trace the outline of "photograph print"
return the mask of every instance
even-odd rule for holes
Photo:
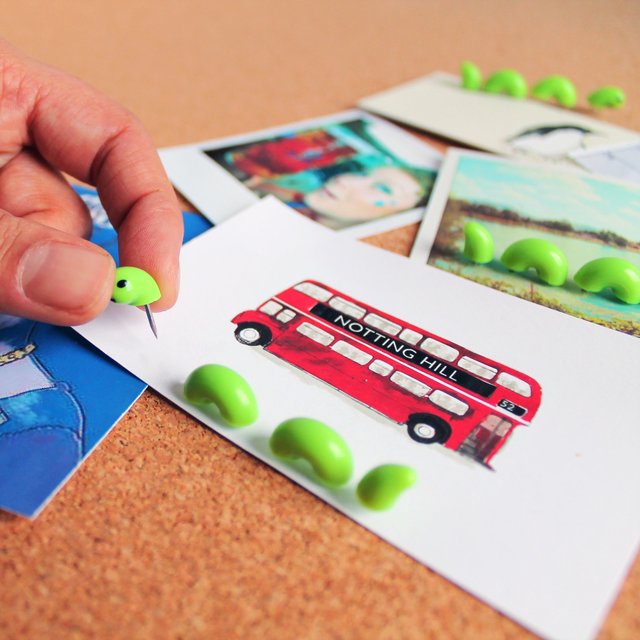
[[[449,153],[443,164],[440,177],[412,252],[413,258],[499,290],[624,333],[640,337],[640,305],[624,302],[608,287],[597,293],[584,292],[573,279],[583,265],[600,258],[615,257],[626,261],[637,271],[640,267],[640,187],[625,182],[602,178],[575,170],[521,162],[479,153],[458,151]],[[515,242],[529,237],[549,241],[567,257],[568,276],[563,286],[553,286],[543,283],[533,269],[517,273],[508,270],[500,261],[503,252]],[[464,226],[471,221],[480,223],[491,235],[494,245],[493,259],[485,264],[476,264],[464,256]]]
[[[206,155],[259,197],[272,195],[305,216],[333,229],[340,230],[375,222],[408,212],[421,212],[426,205],[436,174],[439,154],[394,126],[364,115],[301,128],[294,126],[274,134],[252,136],[251,140],[203,150]]]

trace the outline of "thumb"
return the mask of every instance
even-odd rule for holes
[[[115,265],[110,255],[96,245],[82,239],[26,219],[14,216],[0,208],[0,312],[55,324],[68,325],[81,324],[90,320],[103,311],[109,301],[114,281]]]

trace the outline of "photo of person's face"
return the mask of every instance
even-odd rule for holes
[[[418,181],[408,172],[398,167],[380,167],[365,175],[346,173],[331,178],[320,188],[310,192],[304,196],[304,202],[310,209],[327,218],[344,221],[365,221],[412,209],[422,197],[424,190]]]
[[[212,210],[204,215],[217,216],[214,212],[212,184],[224,184],[236,193],[239,200],[248,204],[251,197],[275,197],[299,213],[329,228],[362,237],[365,229],[378,231],[416,222],[432,188],[441,159],[440,154],[412,136],[388,123],[358,112],[347,113],[228,139],[224,144],[208,143],[205,147],[199,144],[192,161],[213,181],[194,180],[189,189],[203,211]],[[237,192],[237,183],[241,184],[249,193]]]

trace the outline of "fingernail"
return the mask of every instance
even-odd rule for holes
[[[111,261],[109,256],[99,251],[77,245],[57,242],[50,242],[31,247],[22,258],[21,267],[21,285],[25,296],[36,303],[64,310],[76,310],[88,307],[104,292],[106,279],[111,275]]]

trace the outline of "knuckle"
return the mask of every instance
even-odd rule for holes
[[[33,101],[33,90],[21,62],[12,57],[8,57],[0,53],[0,168],[7,164],[20,150],[28,135],[26,128],[26,116]]]
[[[147,135],[145,129],[137,118],[131,113],[118,105],[114,105],[113,112],[109,113],[109,127],[90,168],[90,180],[94,185],[102,173],[109,157],[115,150],[125,148],[129,139],[135,143],[128,145],[134,155],[139,146],[136,142]]]
[[[7,263],[11,262],[13,254],[19,241],[20,231],[19,221],[12,215],[0,209],[0,274],[6,272],[6,267]]]
[[[123,106],[116,103],[112,103],[112,110],[109,117],[111,123],[110,130],[107,136],[107,141],[116,142],[123,137],[131,133],[138,133],[144,130],[141,122],[130,110]]]
[[[25,75],[23,71],[23,66],[20,60],[14,56],[0,53],[0,95],[4,100],[16,95],[17,91],[23,84]]]

